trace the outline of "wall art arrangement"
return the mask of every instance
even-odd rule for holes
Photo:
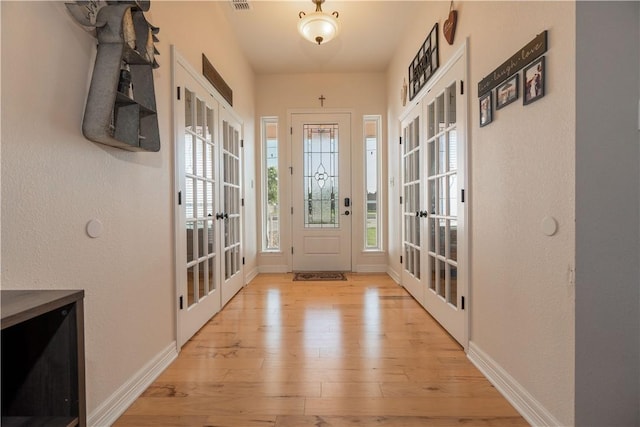
[[[436,23],[419,49],[408,69],[409,79],[409,99],[412,100],[425,85],[439,67],[438,29],[438,23]]]
[[[66,3],[67,9],[73,18],[98,40],[96,59],[86,104],[82,127],[83,134],[89,140],[131,151],[160,151],[160,143],[153,76],[152,70],[159,67],[156,57],[159,53],[155,47],[159,30],[147,21],[143,13],[150,9],[150,0],[123,0],[119,1],[80,0],[70,3]]]
[[[545,95],[545,58],[544,54],[547,50],[547,29],[537,36],[530,42],[478,83],[478,89],[480,120],[480,128],[492,122],[494,109],[493,99],[495,96],[495,110],[499,110],[518,100],[522,92],[523,105],[527,105],[540,99]],[[522,69],[522,79],[519,77]]]

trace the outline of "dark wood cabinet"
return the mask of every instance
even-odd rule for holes
[[[1,426],[45,426],[49,427],[64,426],[86,426],[85,378],[83,308],[84,291],[74,290],[2,290],[1,295],[1,404]]]

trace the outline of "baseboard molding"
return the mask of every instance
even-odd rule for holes
[[[556,418],[521,385],[488,355],[484,352],[473,342],[469,342],[469,347],[467,355],[470,360],[487,378],[505,398],[509,401],[528,423],[534,426],[558,426],[563,425]]]
[[[386,272],[397,284],[401,284],[401,279],[399,274],[394,270],[391,267],[387,266],[386,271]]]
[[[263,265],[258,267],[258,273],[286,273],[290,271],[287,265]]]
[[[251,282],[259,273],[259,271],[257,267],[250,270],[250,271],[246,273],[245,278],[245,285]]]
[[[116,421],[126,410],[146,389],[175,359],[178,355],[175,340],[151,360],[131,378],[125,383],[104,402],[90,414],[87,421],[88,426],[93,427],[108,427],[115,423]]]
[[[386,265],[382,264],[360,264],[362,265],[357,265],[353,271],[357,273],[386,273],[387,269]]]

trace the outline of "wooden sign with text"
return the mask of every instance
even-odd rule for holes
[[[525,66],[527,65],[547,51],[547,29],[537,36],[530,42],[515,54],[478,83],[478,97],[484,95],[516,73]]]
[[[214,87],[231,106],[233,106],[233,94],[232,90],[213,66],[208,59],[203,53],[202,56],[202,72],[204,76]]]

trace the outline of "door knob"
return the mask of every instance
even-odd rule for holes
[[[350,215],[350,211],[346,210],[348,211],[345,211],[344,215],[348,215],[346,216]]]

